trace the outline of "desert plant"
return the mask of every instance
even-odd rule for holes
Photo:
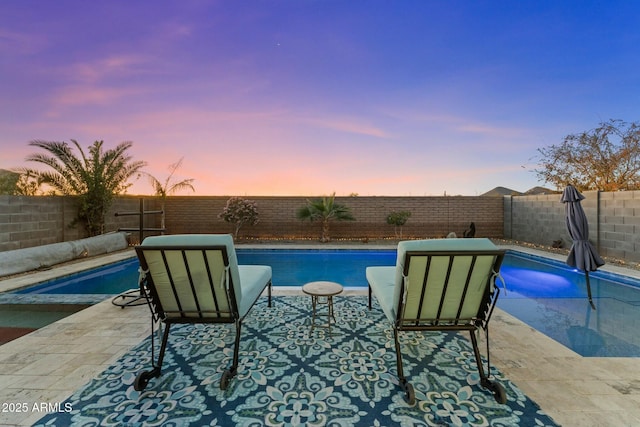
[[[160,182],[157,178],[149,174],[146,175],[149,177],[150,182],[154,189],[155,195],[159,197],[161,201],[161,208],[162,212],[161,217],[161,228],[165,230],[165,204],[167,196],[182,190],[190,190],[196,192],[192,184],[195,179],[185,179],[178,182],[172,182],[172,178],[177,169],[181,166],[183,159],[182,157],[178,162],[171,164],[168,168],[170,172],[164,182]]]
[[[256,202],[239,197],[232,197],[227,200],[226,206],[222,209],[224,210],[219,214],[219,218],[235,225],[234,237],[237,237],[240,229],[244,224],[254,225],[259,222],[259,216]]]
[[[329,224],[331,220],[356,220],[350,212],[349,208],[344,205],[335,202],[335,192],[331,196],[319,198],[311,200],[307,200],[307,205],[297,211],[297,218],[301,220],[308,220],[312,222],[318,219],[322,224],[322,233],[320,241],[324,243],[330,241],[329,232]]]
[[[93,236],[104,233],[105,215],[115,195],[124,193],[131,184],[127,181],[136,174],[147,164],[142,161],[134,161],[126,152],[134,143],[124,142],[118,145],[115,149],[103,150],[104,141],[96,141],[89,147],[87,156],[77,141],[70,140],[80,153],[79,157],[74,153],[71,146],[65,142],[33,140],[28,144],[45,150],[48,154],[37,153],[27,156],[26,160],[41,163],[53,170],[42,171],[26,168],[20,169],[21,173],[34,178],[37,182],[49,185],[54,194],[71,195],[79,195],[79,201],[78,220],[84,223],[89,236]]]
[[[20,195],[32,196],[45,194],[41,189],[42,179],[34,176],[27,172],[28,173],[20,174],[15,187],[15,194]]]
[[[406,223],[408,219],[411,215],[411,212],[407,211],[401,211],[395,212],[395,211],[390,213],[387,217],[387,224],[394,225],[394,233],[396,237],[402,238],[402,226]],[[401,232],[398,234],[398,230]]]

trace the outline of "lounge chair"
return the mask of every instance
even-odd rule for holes
[[[372,306],[372,293],[376,297],[384,313],[393,326],[399,383],[405,393],[405,398],[411,406],[415,401],[414,389],[404,376],[399,335],[400,331],[469,331],[482,386],[490,390],[499,403],[506,403],[506,395],[502,385],[489,379],[484,370],[475,332],[480,328],[485,329],[487,342],[487,360],[489,356],[488,324],[500,290],[495,284],[505,252],[498,249],[489,239],[435,239],[433,240],[405,241],[398,243],[396,267],[367,267],[366,276],[369,283],[369,310]],[[491,368],[488,361],[489,376]]]
[[[238,265],[232,237],[228,235],[172,235],[148,237],[135,249],[140,262],[140,287],[149,304],[152,320],[152,370],[140,372],[135,381],[134,388],[139,391],[144,390],[150,379],[161,376],[161,368],[171,325],[178,323],[234,323],[236,331],[232,366],[223,373],[219,387],[224,390],[237,372],[242,321],[268,286],[268,303],[271,307],[271,266]],[[153,324],[159,321],[164,322],[164,332],[157,364],[154,355]]]

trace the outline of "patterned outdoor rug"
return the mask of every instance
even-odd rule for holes
[[[402,338],[405,372],[416,391],[416,405],[408,406],[398,385],[396,374],[396,362],[391,328],[379,307],[368,310],[366,297],[335,297],[337,324],[332,327],[330,336],[325,328],[317,328],[310,334],[310,297],[276,297],[272,308],[267,307],[266,298],[261,298],[243,324],[239,372],[223,392],[219,387],[221,373],[230,365],[235,329],[229,326],[179,325],[172,328],[161,377],[151,380],[144,392],[135,392],[133,382],[138,372],[151,367],[150,338],[131,350],[116,363],[67,400],[71,412],[51,414],[41,419],[36,425],[48,426],[91,425],[116,426],[261,426],[398,426],[553,426],[557,425],[514,385],[493,368],[494,377],[505,387],[508,400],[506,406],[496,403],[491,393],[478,385],[479,376],[470,344],[458,335],[450,333],[409,333]]]

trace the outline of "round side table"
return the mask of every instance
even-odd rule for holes
[[[319,327],[327,327],[330,334],[331,330],[331,320],[336,321],[334,314],[333,301],[333,296],[340,294],[343,290],[343,286],[335,282],[325,281],[315,281],[303,285],[302,290],[305,294],[310,295],[312,299],[312,321],[311,332],[316,326],[315,321],[317,313],[317,304],[322,303],[321,299],[326,298],[328,321],[326,325],[316,325]]]

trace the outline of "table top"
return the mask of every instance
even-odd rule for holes
[[[314,296],[331,296],[339,294],[343,291],[343,286],[335,282],[325,281],[316,281],[314,282],[310,282],[302,286],[302,291],[306,294]]]

